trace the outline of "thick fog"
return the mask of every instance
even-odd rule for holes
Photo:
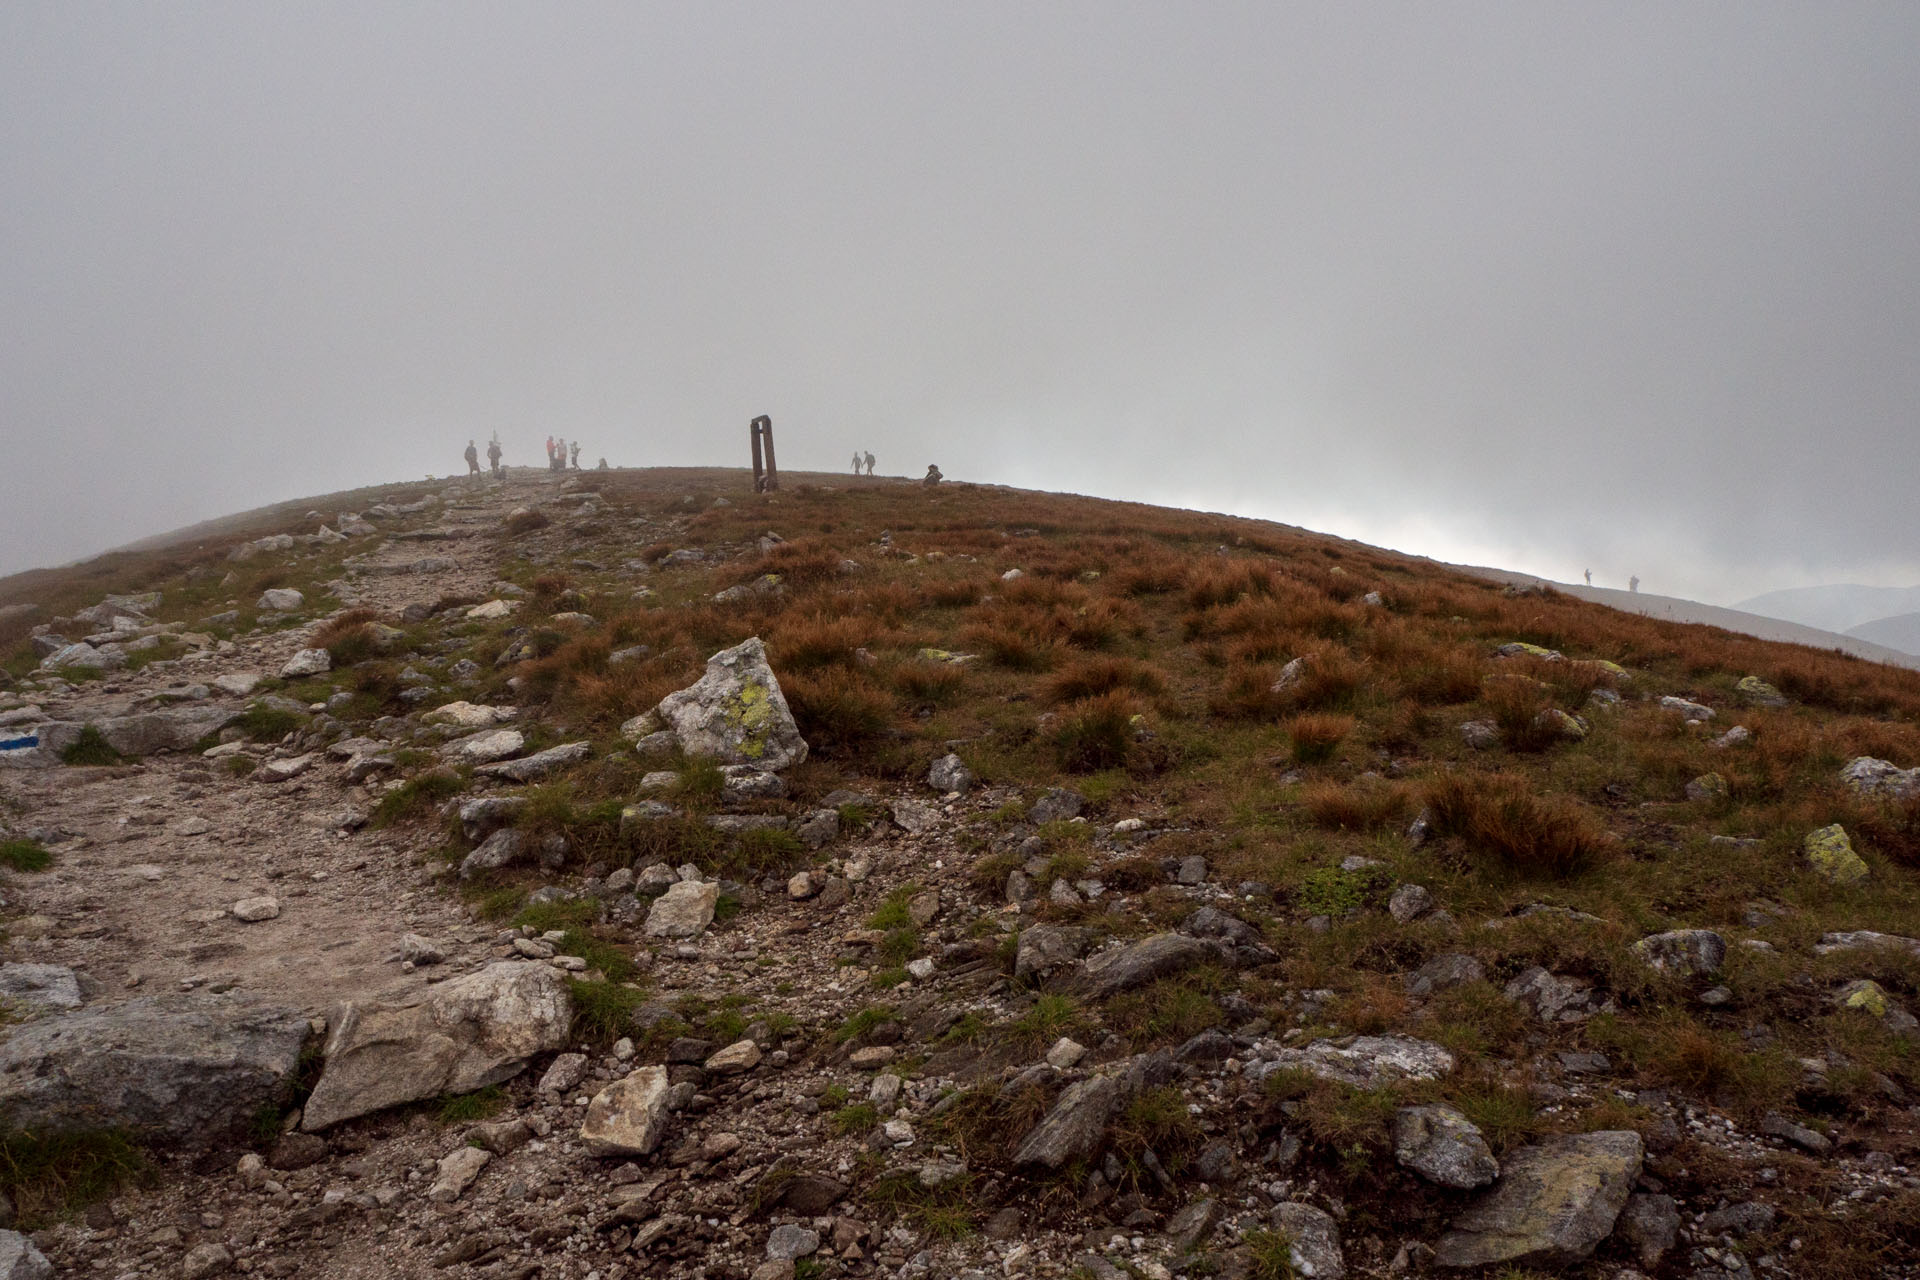
[[[886,472],[991,481],[1256,514],[1435,556],[1483,563],[1720,601],[1805,582],[1920,583],[1915,494],[1920,374],[1920,6],[1674,4],[1647,4],[281,5],[9,5],[0,10],[0,572],[63,560],[261,502],[462,468],[465,443],[499,432],[511,463],[539,463],[546,434],[581,440],[583,463],[745,465],[749,418],[772,415],[785,468],[841,469],[860,447]]]

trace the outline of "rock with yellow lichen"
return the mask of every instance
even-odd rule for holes
[[[804,760],[809,751],[767,659],[763,642],[757,636],[710,657],[704,676],[692,686],[665,697],[655,709],[622,725],[622,735],[635,742],[660,730],[672,733],[687,756],[710,758],[724,765],[752,765],[767,771],[780,771]]]
[[[1841,825],[1833,824],[1810,833],[1805,839],[1804,852],[1810,869],[1822,877],[1839,884],[1854,884],[1865,882],[1870,870],[1853,848],[1847,833]]]

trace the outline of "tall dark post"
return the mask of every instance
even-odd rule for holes
[[[771,420],[766,414],[752,420],[750,427],[752,445],[755,492],[770,492],[778,489],[778,477]],[[764,472],[763,467],[763,444],[764,448]]]

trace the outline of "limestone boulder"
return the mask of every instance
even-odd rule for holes
[[[305,602],[305,596],[300,591],[290,588],[272,588],[263,592],[256,603],[256,609],[290,612],[301,608]]]
[[[1016,979],[1044,977],[1077,961],[1090,943],[1091,933],[1087,929],[1068,926],[1037,924],[1020,932],[1016,949]]]
[[[1201,964],[1222,960],[1222,949],[1212,942],[1170,932],[1104,951],[1085,962],[1071,985],[1089,998],[1101,999],[1174,975]]]
[[[757,636],[712,656],[700,681],[665,698],[650,712],[622,726],[623,735],[634,742],[657,731],[671,731],[686,755],[712,758],[723,764],[748,764],[773,772],[802,762],[809,752]]]
[[[1501,1172],[1480,1130],[1456,1109],[1440,1104],[1403,1107],[1396,1113],[1392,1128],[1395,1161],[1437,1185],[1460,1190],[1473,1189],[1490,1184]]]
[[[282,678],[301,678],[325,673],[331,670],[331,656],[325,648],[306,648],[298,651],[283,665],[279,673]]]
[[[474,771],[476,776],[504,779],[520,783],[532,782],[588,759],[592,753],[592,745],[584,740],[555,746],[518,759],[500,761],[479,766]]]
[[[1884,797],[1895,800],[1905,800],[1920,797],[1920,768],[1902,769],[1887,760],[1863,756],[1852,760],[1841,770],[1840,779],[1845,786],[1863,795]]]
[[[1284,1202],[1273,1207],[1272,1216],[1274,1227],[1289,1241],[1289,1258],[1293,1275],[1301,1280],[1343,1280],[1346,1271],[1338,1227],[1331,1215],[1316,1207],[1298,1202]]]
[[[1170,1055],[1161,1050],[1113,1064],[1069,1086],[1040,1121],[1022,1139],[1014,1154],[1014,1164],[1058,1169],[1071,1162],[1089,1158],[1099,1150],[1110,1122],[1137,1094],[1168,1079],[1175,1070]]]
[[[971,789],[975,777],[958,754],[949,753],[935,760],[929,770],[928,783],[934,790],[946,793],[963,793]]]
[[[0,1007],[13,1006],[16,1012],[34,1013],[77,1009],[85,1002],[78,977],[73,969],[65,966],[30,963],[0,964]]]
[[[650,905],[644,931],[648,937],[691,939],[699,936],[713,923],[720,887],[713,881],[683,880],[669,886],[665,892]]]
[[[13,1028],[0,1046],[0,1119],[11,1129],[52,1133],[117,1126],[191,1145],[222,1138],[244,1126],[263,1104],[283,1099],[311,1027],[298,1010],[198,992],[145,998],[42,1017]]]
[[[1640,1173],[1644,1154],[1641,1136],[1634,1131],[1603,1131],[1557,1137],[1508,1153],[1499,1182],[1456,1218],[1436,1247],[1436,1261],[1446,1268],[1469,1268],[1499,1265],[1535,1268],[1564,1268],[1584,1260],[1611,1234]]]
[[[189,750],[236,719],[240,712],[228,706],[198,704],[129,715],[107,717],[89,722],[63,721],[49,723],[39,730],[42,747],[57,755],[78,740],[90,723],[108,745],[123,755],[134,757]]]
[[[302,1127],[311,1132],[385,1108],[450,1093],[464,1093],[509,1079],[523,1070],[533,1055],[565,1048],[572,1017],[571,999],[562,972],[543,963],[498,962],[399,1002],[343,1005],[330,1018],[323,1073],[305,1108]]]
[[[599,1156],[648,1155],[658,1148],[669,1119],[668,1098],[671,1086],[666,1066],[654,1065],[641,1068],[605,1088],[591,1099],[580,1135],[588,1150]]]
[[[54,1274],[52,1265],[28,1237],[12,1230],[0,1230],[0,1280],[51,1280]]]
[[[1455,1069],[1455,1057],[1439,1044],[1411,1037],[1388,1035],[1322,1040],[1300,1048],[1281,1048],[1262,1054],[1246,1068],[1248,1076],[1258,1082],[1280,1070],[1298,1070],[1360,1089],[1372,1090],[1397,1081],[1438,1079]]]
[[[1658,971],[1686,975],[1711,975],[1719,972],[1727,953],[1727,944],[1722,936],[1711,930],[1691,929],[1670,931],[1648,936],[1633,944],[1632,951],[1644,962]]]
[[[1776,686],[1756,676],[1748,675],[1741,678],[1736,685],[1736,691],[1744,702],[1751,707],[1781,708],[1788,705],[1788,700]]]

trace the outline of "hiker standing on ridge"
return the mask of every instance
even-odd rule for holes
[[[571,443],[571,467],[575,470],[579,470],[579,461],[580,443],[576,440]]]
[[[1630,576],[1629,585],[1629,589],[1631,593],[1637,593],[1640,581],[1637,575]]]
[[[469,475],[478,476],[480,472],[477,447],[471,438],[464,452],[464,456],[469,468]]]
[[[862,456],[857,449],[852,456],[852,472],[856,477],[861,474]]]
[[[487,452],[490,470],[494,477],[499,478],[501,471],[502,450],[497,435],[490,442]]]
[[[1586,585],[1590,587],[1592,584],[1592,574],[1590,569],[1585,569],[1584,574]]]
[[[875,461],[874,455],[868,451],[864,456],[864,460],[867,476],[872,477],[874,473]]]

